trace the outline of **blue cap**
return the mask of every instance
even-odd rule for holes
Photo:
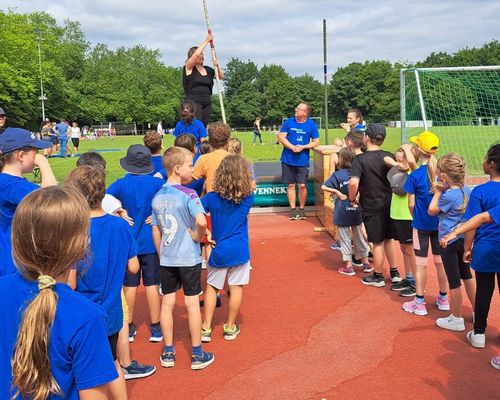
[[[38,140],[35,135],[31,132],[27,130],[20,128],[13,128],[11,127],[6,129],[0,136],[0,154],[7,154],[17,150],[22,149],[28,147],[33,147],[39,149],[44,149],[52,147],[52,143],[44,140]]]

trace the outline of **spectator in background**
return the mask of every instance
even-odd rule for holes
[[[0,107],[0,134],[2,134],[6,128],[7,126],[7,116],[3,108]]]
[[[67,156],[68,133],[70,130],[69,124],[68,123],[65,119],[61,119],[60,121],[61,122],[56,125],[56,129],[58,141],[60,146],[60,154],[63,158]]]
[[[70,133],[72,143],[74,148],[73,151],[73,155],[71,156],[76,156],[78,153],[79,142],[80,142],[81,131],[77,123],[73,121],[71,129],[71,135]]]

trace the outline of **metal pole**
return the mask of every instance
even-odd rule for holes
[[[419,99],[424,126],[424,130],[426,130],[427,132],[428,127],[426,113],[425,108],[425,104],[424,104],[422,92],[420,84],[419,73],[418,69],[414,69],[415,74],[416,82]]]
[[[219,98],[222,117],[223,122],[226,123],[226,119],[223,101],[222,93],[220,88],[219,79],[218,65],[215,67],[216,53],[214,44],[212,39],[210,42],[210,44],[212,61],[214,65],[216,84],[218,92]],[[207,1],[203,0],[204,12],[207,28],[208,34],[211,35],[212,33],[209,20],[208,11]]]
[[[37,38],[38,58],[39,62],[40,80],[40,90],[41,94],[39,98],[41,101],[42,117],[42,121],[45,121],[45,113],[44,100],[46,100],[46,97],[44,96],[43,81],[42,73],[41,52],[41,44],[40,46],[41,38],[41,34],[39,29],[35,32],[37,32]]]
[[[408,70],[404,69],[400,69],[400,110],[401,116],[400,114],[401,130],[401,144],[406,143],[406,94],[405,90],[406,84],[405,80],[406,74],[404,73]]]
[[[326,19],[323,19],[323,44],[324,66],[324,106],[325,128],[325,144],[328,144],[328,96],[327,73],[327,46],[326,23]]]

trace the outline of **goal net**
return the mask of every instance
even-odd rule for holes
[[[453,151],[464,157],[467,163],[469,175],[483,175],[482,163],[487,150],[491,144],[500,141],[500,66],[486,67],[415,68],[401,70],[401,120],[402,142],[408,142],[409,138],[429,129],[440,137],[440,148],[438,156]]]

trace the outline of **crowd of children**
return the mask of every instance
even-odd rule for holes
[[[44,399],[51,395],[69,399],[127,398],[125,379],[148,377],[157,369],[131,359],[129,343],[134,341],[137,331],[134,316],[137,291],[142,279],[148,304],[151,342],[161,342],[160,365],[168,369],[176,365],[174,338],[176,294],[182,287],[191,341],[191,370],[203,369],[215,361],[214,353],[202,349],[202,343],[211,343],[214,327],[212,323],[220,291],[229,288],[228,316],[220,331],[226,341],[234,341],[240,333],[238,318],[245,286],[249,284],[251,271],[247,217],[254,200],[255,179],[253,167],[242,155],[241,141],[230,137],[230,127],[218,121],[208,127],[208,143],[189,133],[177,136],[174,145],[162,153],[161,135],[148,131],[143,144],[131,145],[119,163],[128,174],[106,187],[105,161],[96,153],[85,153],[60,187],[47,160],[38,150],[50,148],[50,143],[21,128],[7,128],[0,137],[0,152],[3,168],[0,177],[0,293],[9,293],[0,304],[0,324],[4,327],[0,349],[0,399],[21,396]],[[388,260],[391,289],[414,300],[402,304],[403,310],[420,316],[428,313],[425,300],[428,264],[432,260],[437,272],[439,291],[435,303],[438,309],[452,313],[435,321],[438,327],[455,331],[465,331],[461,283],[473,308],[473,329],[465,336],[473,347],[485,348],[487,319],[495,282],[499,278],[500,238],[500,143],[490,147],[483,168],[491,180],[471,190],[466,186],[466,163],[459,154],[450,153],[436,159],[440,138],[428,131],[410,139],[413,145],[402,145],[394,156],[380,148],[387,134],[383,125],[373,124],[360,131],[353,125],[342,143],[332,173],[321,188],[335,196],[334,222],[337,226],[343,263],[337,272],[349,276],[357,275],[354,267],[361,267],[363,285],[385,287],[384,258]],[[399,242],[406,275],[402,278],[396,266],[395,238]],[[41,173],[41,188],[21,176],[37,167]],[[183,104],[187,119],[182,127],[193,121],[189,104]],[[493,357],[491,364],[500,370],[500,357]],[[202,279],[203,261],[207,266],[206,280]],[[204,293],[202,316],[199,296]],[[373,266],[369,261],[370,248],[373,252]]]
[[[496,276],[500,285],[499,248],[500,228],[498,221],[498,207],[500,203],[500,144],[491,145],[484,162],[484,172],[490,176],[490,181],[471,190],[466,184],[466,167],[464,159],[456,153],[448,153],[437,159],[436,155],[440,147],[439,139],[434,133],[427,131],[410,138],[411,144],[404,144],[396,152],[395,156],[380,149],[386,135],[385,127],[373,123],[362,133],[353,126],[344,140],[335,144],[341,148],[331,166],[331,176],[322,184],[322,189],[335,197],[334,222],[337,227],[339,243],[331,248],[341,250],[343,263],[338,269],[339,274],[355,276],[354,260],[362,258],[363,273],[375,272],[362,278],[361,283],[377,287],[385,286],[383,271],[384,254],[390,266],[391,290],[398,291],[401,296],[415,298],[402,304],[403,310],[420,316],[428,315],[426,299],[427,267],[432,262],[436,268],[439,291],[434,301],[438,310],[452,312],[447,316],[435,320],[437,327],[454,331],[466,331],[465,320],[462,309],[462,283],[472,308],[473,329],[465,336],[473,347],[485,348],[487,319]],[[402,280],[396,266],[393,239],[398,239],[406,274]],[[373,268],[367,260],[369,245],[373,246]],[[491,364],[500,370],[500,357],[493,357]],[[475,280],[470,269],[474,270]]]

